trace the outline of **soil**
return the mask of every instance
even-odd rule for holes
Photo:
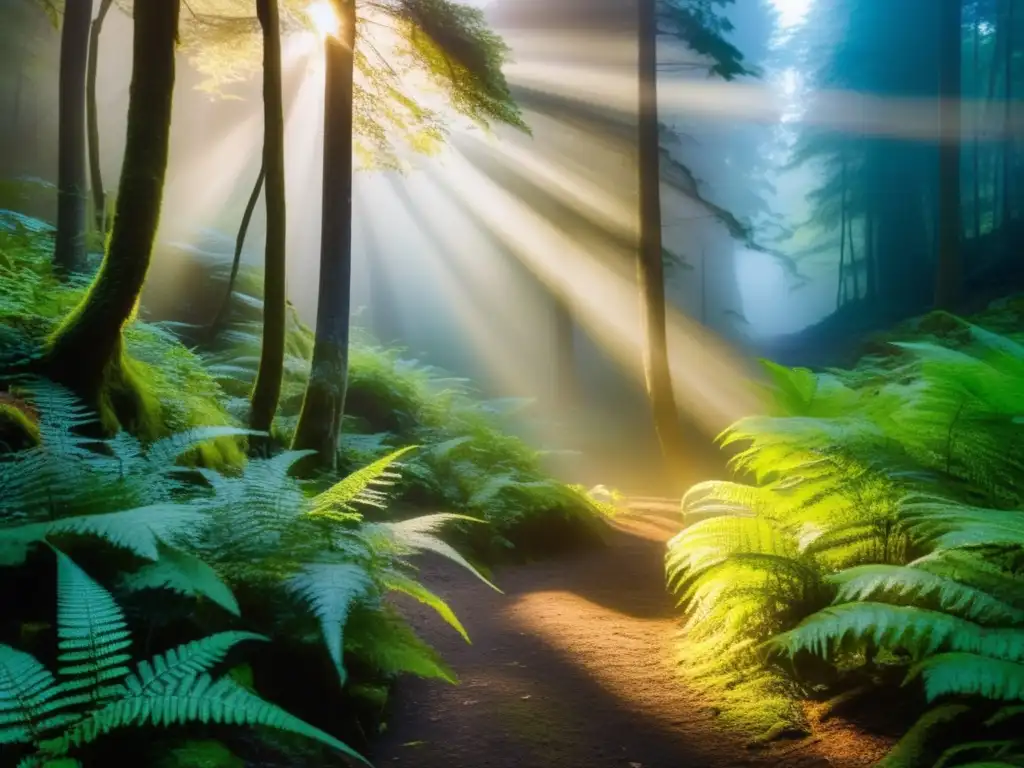
[[[605,548],[548,561],[506,568],[495,575],[504,594],[495,593],[458,567],[432,559],[422,562],[422,580],[447,599],[470,633],[472,646],[418,605],[401,602],[419,633],[440,651],[459,676],[459,686],[408,678],[395,688],[386,729],[370,756],[376,766],[425,768],[723,768],[773,766],[853,768],[873,765],[893,742],[889,737],[868,734],[836,717],[801,740],[777,741],[763,748],[750,748],[748,737],[725,731],[716,721],[716,709],[686,684],[673,660],[679,640],[678,614],[664,586],[664,542],[677,531],[675,505],[662,510],[649,508],[630,512],[615,524]]]

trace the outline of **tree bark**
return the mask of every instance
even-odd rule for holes
[[[58,202],[54,260],[57,269],[64,273],[82,271],[86,266],[87,200],[86,143],[86,74],[92,6],[91,0],[66,0],[62,27],[59,78],[58,159]]]
[[[840,219],[840,253],[836,299],[836,310],[840,309],[846,299],[846,277],[845,266],[847,227],[847,160],[844,155],[842,170],[842,191]]]
[[[954,308],[960,295],[962,272],[960,242],[962,234],[961,177],[960,161],[961,135],[962,0],[941,0],[940,75],[940,96],[939,203],[938,258],[936,274],[935,308],[950,310]]]
[[[656,74],[657,66],[657,26],[655,0],[638,0],[638,59],[639,77],[638,110],[639,232],[637,270],[642,310],[643,344],[643,362],[647,392],[651,407],[655,430],[670,474],[679,468],[684,455],[684,443],[674,392],[668,355],[666,306],[661,228],[660,181],[660,154]]]
[[[974,239],[976,243],[980,242],[981,234],[980,170],[980,137],[981,123],[983,119],[981,110],[977,105],[974,110],[975,116],[975,123],[972,141],[972,194]],[[980,12],[976,8],[973,29],[972,45],[973,65],[973,96],[977,102],[980,96],[981,69],[980,64]]]
[[[225,323],[230,312],[234,287],[240,267],[241,255],[244,247],[244,243],[255,207],[263,187],[265,175],[265,167],[261,161],[260,169],[244,211],[236,237],[231,270],[227,283],[224,296],[216,314],[209,327],[207,337],[211,341],[215,339]]]
[[[341,39],[330,37],[326,40],[325,118],[320,268],[317,315],[311,372],[293,442],[293,448],[315,450],[317,463],[332,470],[336,467],[338,447],[347,386],[350,322],[352,247],[352,186],[353,80],[356,13],[353,0],[332,0],[341,22]]]
[[[1011,169],[1011,162],[1014,144],[1014,138],[1012,122],[1012,106],[1014,97],[1013,78],[1014,36],[1015,10],[1013,1],[1009,1],[1006,16],[1006,50],[1004,61],[1005,96],[1004,103],[1004,131],[1002,161],[1003,173],[1002,207],[1003,211],[1004,235],[1008,257],[1013,245],[1012,241],[1011,226],[1013,220],[1012,203],[1013,189],[1012,185],[1013,175]]]
[[[109,385],[126,391],[131,389],[122,354],[122,328],[132,317],[147,273],[159,219],[167,163],[175,73],[175,52],[180,0],[150,0],[136,5],[134,17],[133,64],[127,119],[127,135],[113,227],[104,260],[87,294],[51,337],[43,363],[46,376],[67,386],[105,415],[101,405],[112,405],[105,391]]]
[[[100,161],[99,133],[96,89],[97,85],[99,40],[105,18],[114,0],[102,0],[96,18],[91,22],[86,79],[87,132],[88,157],[91,187],[97,231],[103,234],[107,232],[106,197],[103,185]]]
[[[282,388],[286,327],[286,217],[284,143],[284,117],[280,28],[278,0],[258,0],[257,9],[263,32],[264,55],[263,72],[264,131],[263,160],[266,214],[266,231],[264,283],[263,332],[260,362],[252,394],[249,427],[255,430],[269,432]]]

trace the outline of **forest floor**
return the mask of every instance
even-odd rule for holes
[[[664,544],[678,529],[678,507],[636,509],[617,520],[605,549],[500,570],[494,575],[504,594],[497,594],[458,568],[430,559],[422,563],[423,582],[446,598],[464,624],[474,644],[470,645],[415,604],[401,601],[419,633],[439,650],[461,679],[458,686],[416,679],[402,680],[394,691],[388,727],[370,756],[375,765],[424,768],[724,768],[772,766],[855,768],[875,764],[893,740],[869,734],[836,717],[817,727],[811,737],[775,742],[766,748],[749,748],[745,737],[723,730],[710,703],[681,679],[673,659],[679,636],[679,617],[664,582]]]

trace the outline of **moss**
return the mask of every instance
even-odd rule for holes
[[[0,453],[27,449],[37,444],[39,439],[38,427],[28,414],[16,405],[0,400]]]

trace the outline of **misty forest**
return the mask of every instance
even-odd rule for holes
[[[1024,255],[1024,0],[0,0],[0,768],[89,768],[118,763],[165,768],[312,768],[366,765],[429,768],[1024,768]]]

